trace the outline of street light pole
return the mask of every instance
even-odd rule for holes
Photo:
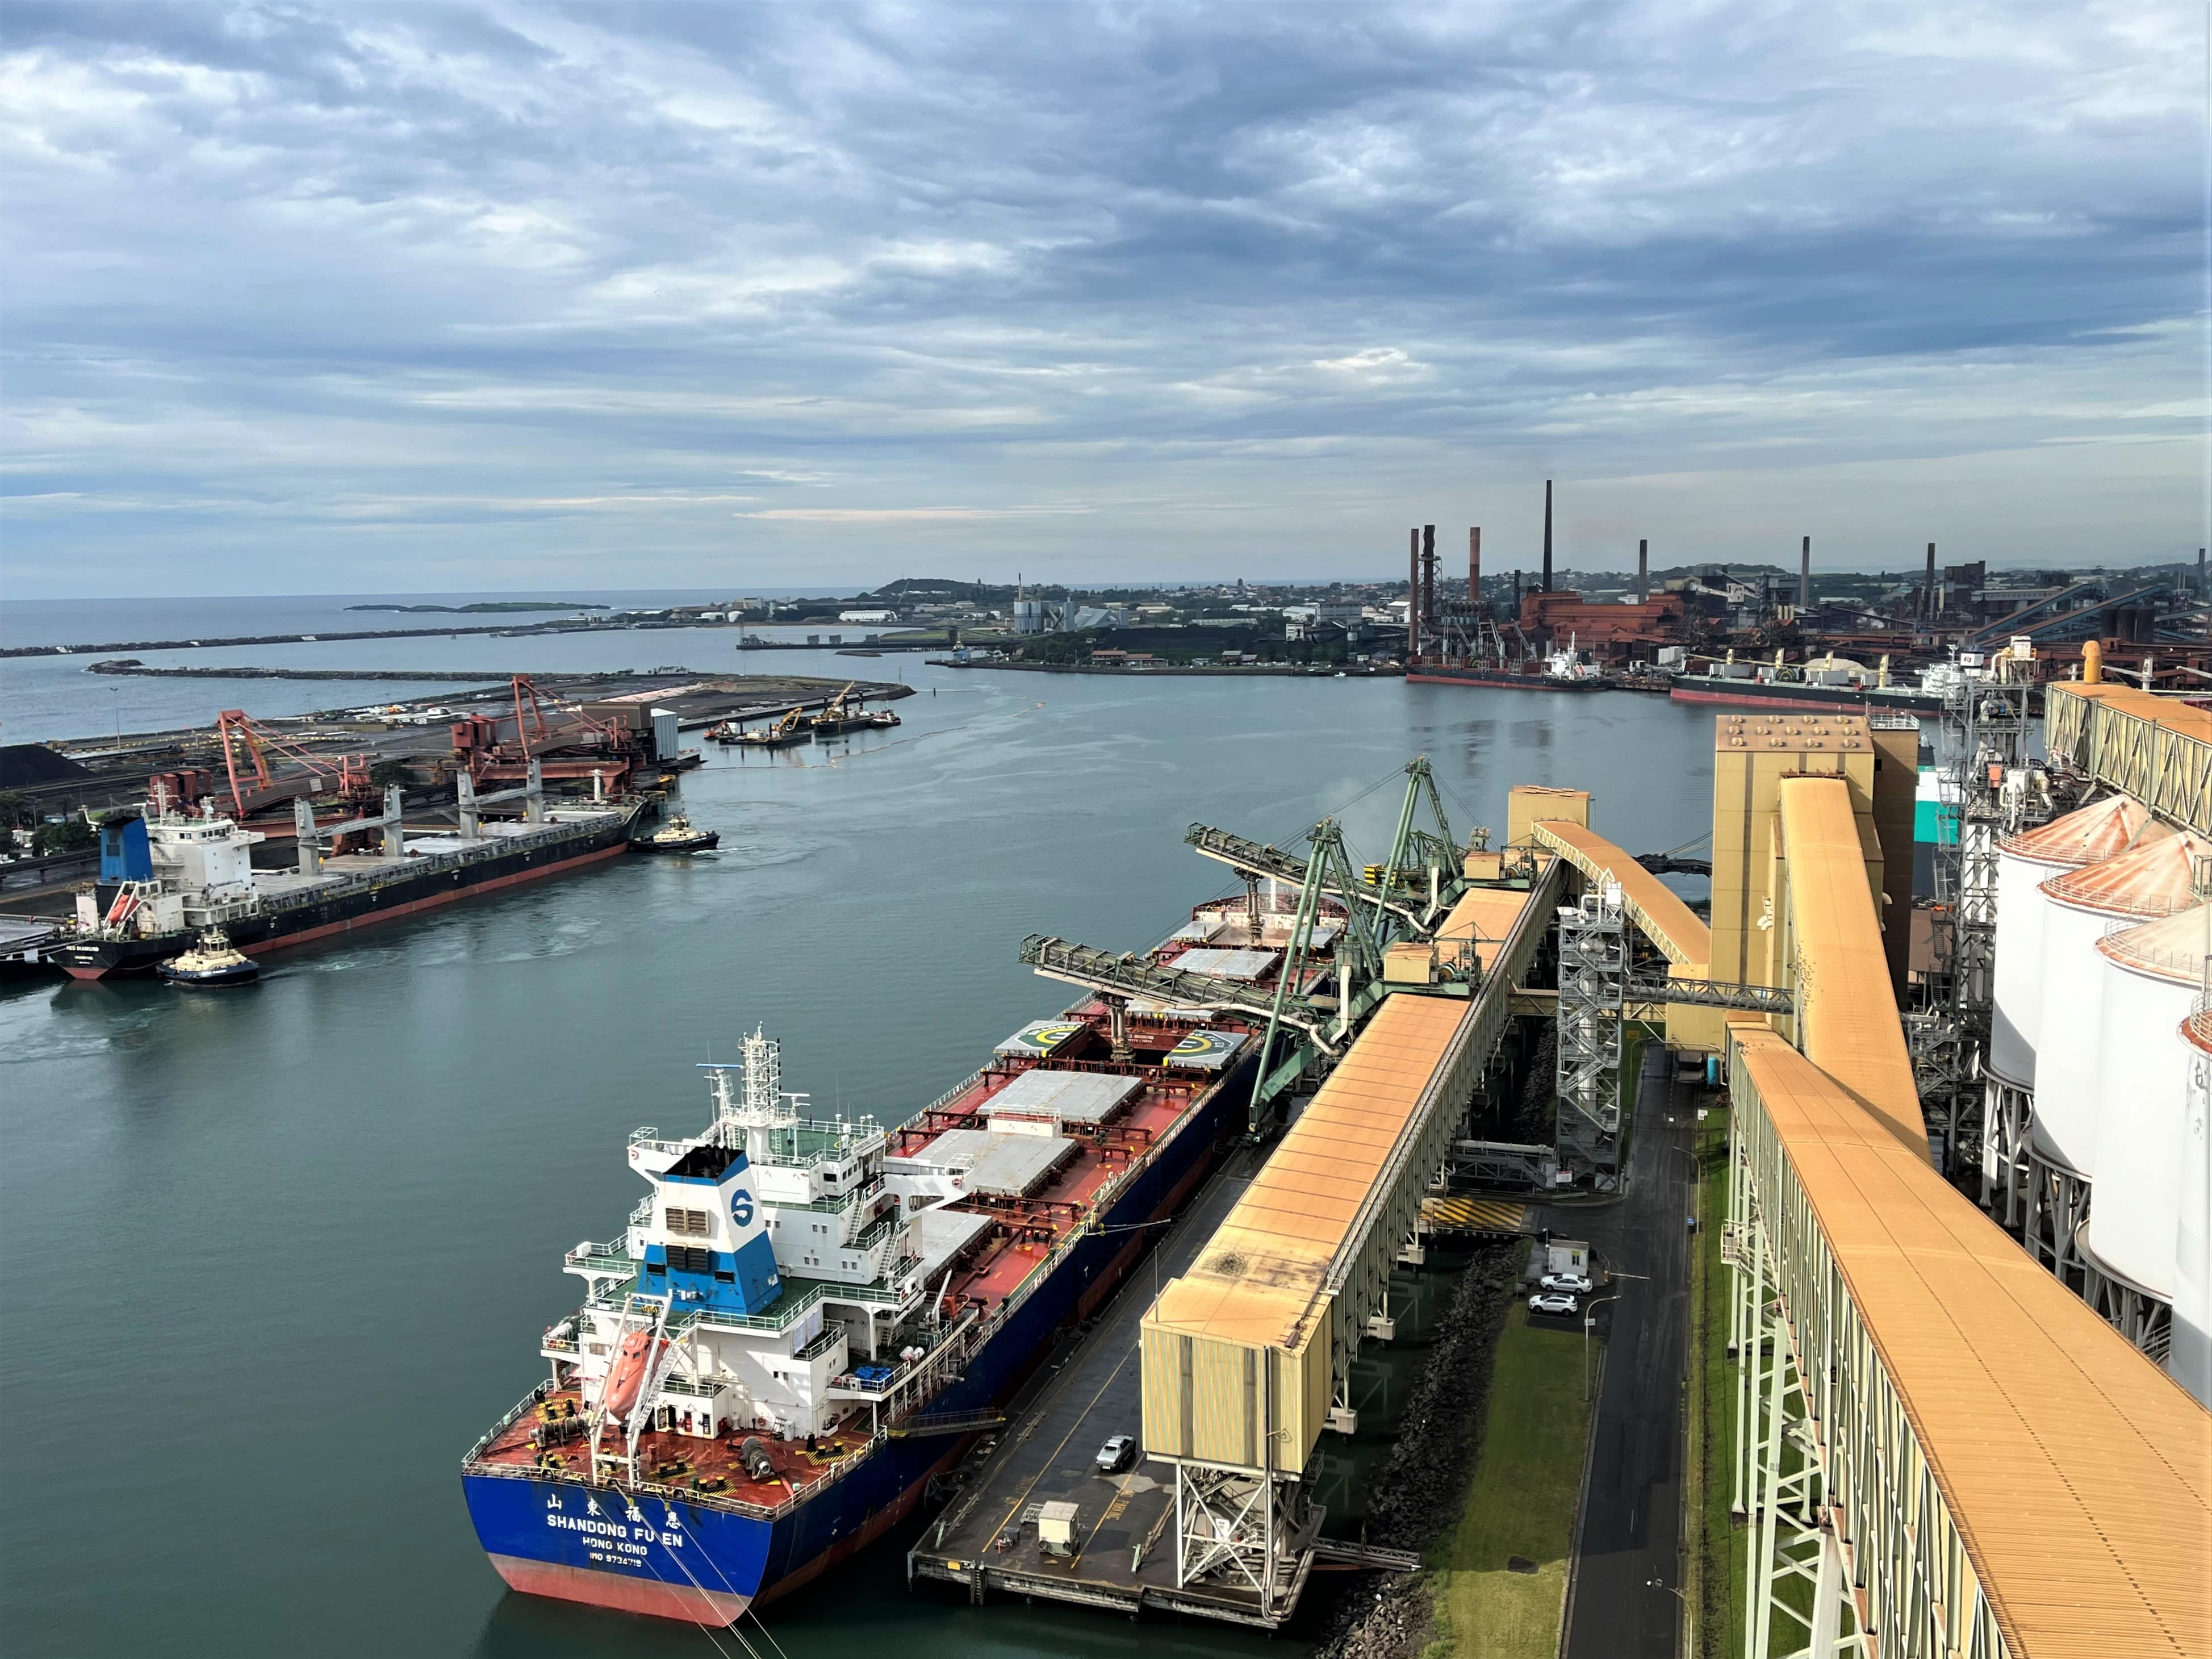
[[[1583,1308],[1584,1352],[1584,1402],[1589,1403],[1591,1395],[1590,1362],[1590,1333],[1595,1324],[1595,1310],[1600,1304],[1617,1298],[1622,1292],[1615,1291],[1592,1299],[1585,1304]]]

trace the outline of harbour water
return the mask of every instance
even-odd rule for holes
[[[699,1632],[507,1596],[476,1547],[459,1492],[458,1459],[478,1431],[538,1377],[537,1334],[578,1298],[560,1252],[616,1224],[637,1197],[621,1148],[638,1124],[688,1129],[706,1110],[693,1062],[726,1054],[756,1021],[783,1040],[787,1085],[813,1091],[815,1109],[902,1117],[967,1073],[1000,1036],[1066,999],[1014,960],[1029,932],[1141,949],[1225,883],[1181,842],[1195,819],[1287,843],[1325,812],[1340,812],[1358,862],[1384,849],[1408,755],[1431,756],[1458,830],[1502,823],[1512,782],[1593,787],[1598,827],[1635,850],[1674,847],[1710,822],[1710,715],[1645,696],[1564,696],[1347,679],[1056,677],[930,668],[919,659],[776,653],[773,672],[911,678],[898,730],[772,756],[720,756],[684,783],[686,809],[723,835],[719,854],[690,860],[633,859],[335,944],[278,954],[254,990],[189,995],[150,983],[35,984],[0,991],[0,1390],[15,1427],[0,1540],[9,1646],[21,1653],[568,1655],[711,1653]],[[906,1594],[897,1540],[767,1613],[789,1659],[981,1655],[1297,1652],[1233,1633]],[[719,666],[735,659],[727,632],[468,639],[286,648],[316,666],[343,650],[363,666]],[[335,703],[326,687],[140,682],[197,719],[283,688]],[[1336,1481],[1387,1443],[1387,1406],[1403,1379],[1377,1361],[1369,1432]]]

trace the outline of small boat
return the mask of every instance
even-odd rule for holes
[[[210,928],[202,933],[195,945],[177,957],[157,965],[156,975],[171,984],[187,988],[215,988],[253,983],[260,973],[259,964],[232,945],[221,928]]]
[[[686,815],[679,812],[672,815],[665,824],[653,835],[638,838],[631,843],[636,850],[652,853],[690,853],[711,849],[719,845],[719,832],[694,826]]]

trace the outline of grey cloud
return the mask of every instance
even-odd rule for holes
[[[976,562],[1042,549],[1076,562],[1144,546],[1161,574],[1216,567],[1222,502],[1279,569],[1341,568],[1419,512],[1525,519],[1527,482],[1550,471],[1599,481],[1721,553],[1765,532],[1735,507],[1700,526],[1674,489],[1629,480],[1741,475],[1716,501],[1788,489],[1811,522],[1864,490],[1857,465],[2077,448],[2051,475],[2094,489],[2100,446],[2152,446],[2151,488],[2131,454],[2112,556],[2166,554],[2195,532],[2191,372],[2174,349],[2196,301],[2197,112],[2190,21],[2120,8],[1583,4],[1539,10],[1370,6],[14,6],[0,15],[0,164],[7,172],[9,491],[112,505],[17,514],[5,556],[15,583],[77,582],[74,549],[111,548],[124,568],[258,574],[275,586],[329,503],[390,496],[395,580],[459,586],[477,549],[544,547],[547,514],[577,519],[565,550],[622,552],[646,580],[798,569],[886,557],[860,524],[963,536]],[[1954,523],[1897,529],[2023,546],[2055,522],[2043,508],[1961,502]],[[784,489],[806,477],[805,514],[732,522],[717,489]],[[619,514],[532,506],[590,496],[629,502]],[[464,517],[471,537],[439,540],[424,525]]]

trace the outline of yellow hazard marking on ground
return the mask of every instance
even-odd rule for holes
[[[1430,1197],[1422,1201],[1422,1219],[1431,1231],[1519,1234],[1524,1231],[1527,1206],[1515,1201],[1460,1197]]]

